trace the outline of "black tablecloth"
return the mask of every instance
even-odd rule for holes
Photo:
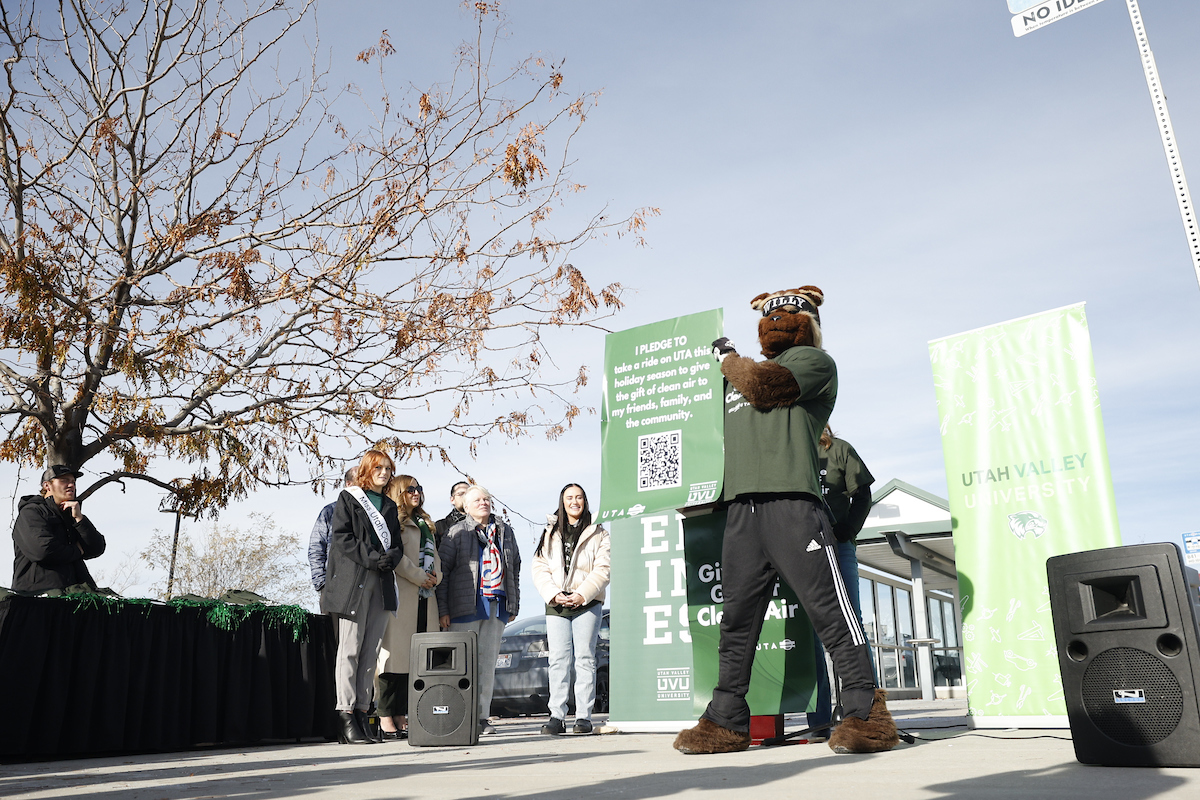
[[[123,608],[87,607],[72,600],[10,596],[0,601],[0,756],[69,756],[118,751],[186,749],[201,744],[231,744],[336,736],[333,670],[336,643],[329,617],[310,615],[305,640],[296,642],[291,627],[268,625],[262,612],[253,612],[230,632],[209,622],[202,608],[126,604]]]

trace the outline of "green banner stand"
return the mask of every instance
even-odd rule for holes
[[[671,510],[634,518],[626,517],[610,523],[612,574],[610,589],[610,720],[624,730],[672,731],[693,725],[693,696],[692,647],[689,627],[684,555],[682,516]]]
[[[1083,303],[929,342],[947,475],[963,621],[963,641],[969,712],[976,727],[1069,727],[1058,666],[1045,565],[1050,556],[1121,544],[1089,337]]]

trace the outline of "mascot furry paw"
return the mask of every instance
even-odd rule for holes
[[[680,732],[673,743],[674,748],[685,754],[708,754],[743,751],[749,748],[751,740],[749,733],[741,733],[727,729],[705,718],[701,718],[695,727]]]
[[[881,689],[876,689],[873,703],[867,720],[862,720],[856,717],[846,717],[833,732],[828,742],[829,747],[835,752],[841,754],[873,753],[891,750],[899,743],[899,736],[893,719],[886,705],[886,692]]]

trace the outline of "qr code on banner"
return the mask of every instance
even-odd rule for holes
[[[680,430],[647,435],[638,437],[638,491],[678,487],[682,486],[682,467],[681,431]]]

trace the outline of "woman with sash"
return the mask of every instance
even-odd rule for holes
[[[413,476],[399,475],[388,484],[385,494],[397,504],[402,528],[400,536],[404,553],[394,569],[398,593],[398,607],[396,615],[388,620],[380,652],[377,679],[376,703],[384,739],[404,739],[408,737],[407,726],[411,638],[415,633],[434,632],[439,630],[437,604],[433,589],[441,580],[441,565],[436,546],[433,520],[423,508],[424,497],[423,488]]]
[[[374,676],[383,635],[389,618],[397,612],[396,586],[393,569],[403,556],[397,504],[383,494],[394,473],[394,465],[388,454],[370,449],[362,457],[354,484],[341,491],[333,514],[325,586],[321,594],[321,610],[334,616],[338,641],[334,676],[340,742],[351,744],[376,743],[367,724],[367,715],[372,701]]]

